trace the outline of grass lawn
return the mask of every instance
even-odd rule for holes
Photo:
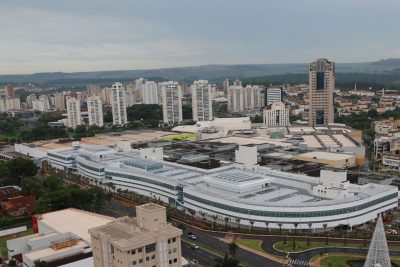
[[[261,252],[264,252],[261,247],[262,242],[261,240],[247,239],[238,239],[234,241],[236,243],[250,248]]]
[[[316,242],[310,241],[310,245],[308,246],[306,241],[296,241],[296,247],[297,248],[293,249],[292,240],[290,237],[287,240],[286,246],[282,241],[280,241],[274,244],[274,248],[285,252],[298,252],[303,251],[309,249],[320,247],[342,247],[359,248],[368,248],[368,244],[367,247],[363,247],[363,243],[357,244],[350,243],[348,242],[346,246],[344,246],[344,242],[329,242],[327,246],[326,246],[324,241],[322,242]],[[400,250],[400,246],[389,246],[390,251],[391,250]]]
[[[320,266],[323,267],[338,267],[347,266],[346,263],[348,260],[359,261],[359,266],[361,267],[364,265],[363,261],[365,260],[365,256],[353,256],[342,254],[334,255],[328,256],[324,258],[320,261]],[[391,258],[392,263],[396,265],[393,266],[400,266],[400,259],[398,258]],[[358,262],[357,263],[356,267],[357,265],[358,267]]]
[[[341,256],[338,255],[334,256],[329,256],[325,258],[322,259],[320,263],[321,267],[340,267],[347,266],[346,263],[349,260],[359,260],[363,259],[363,257],[359,257],[340,255]]]
[[[26,231],[15,234],[2,237],[0,237],[0,246],[1,256],[8,256],[8,252],[6,244],[6,241],[12,239],[19,237],[20,237],[32,234],[33,232],[33,230],[31,229],[27,229]]]

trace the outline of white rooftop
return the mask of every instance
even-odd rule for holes
[[[104,225],[114,220],[114,218],[94,213],[84,211],[76,209],[70,208],[71,209],[66,209],[48,213],[41,215],[40,222],[45,224],[49,227],[60,233],[70,232],[81,238],[83,240],[90,244],[91,244],[91,239],[89,234],[88,229]]]

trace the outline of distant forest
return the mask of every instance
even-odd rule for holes
[[[239,79],[248,84],[260,84],[267,85],[272,84],[289,83],[291,84],[308,82],[308,64],[303,64],[259,64],[237,65],[209,65],[189,67],[156,69],[88,72],[64,73],[60,72],[50,73],[41,73],[26,75],[0,75],[0,86],[6,84],[11,83],[17,86],[23,86],[31,83],[42,88],[49,89],[68,89],[81,90],[85,88],[87,84],[92,83],[102,86],[109,86],[116,81],[124,83],[130,83],[135,79],[141,77],[158,82],[169,80],[185,81],[189,83],[199,79],[206,79],[222,87],[222,82],[227,78],[231,81]],[[366,88],[371,87],[375,90],[379,90],[384,87],[390,89],[400,89],[400,59],[389,59],[375,62],[353,63],[340,63],[336,64],[336,84],[338,88],[345,89],[349,89],[354,87],[354,83],[357,83],[358,88]]]

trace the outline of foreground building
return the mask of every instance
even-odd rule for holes
[[[191,87],[192,93],[192,107],[193,121],[210,121],[213,119],[212,112],[212,88],[210,84],[209,84],[207,80],[198,80],[200,81],[195,81]]]
[[[48,151],[47,156],[50,165],[57,169],[73,171],[95,182],[112,183],[116,189],[134,191],[140,194],[157,198],[165,202],[183,207],[198,214],[204,214],[210,221],[215,214],[222,221],[226,216],[231,223],[264,228],[267,222],[269,228],[294,229],[295,225],[300,229],[323,230],[325,225],[329,228],[345,225],[353,226],[361,224],[375,219],[378,213],[396,208],[398,199],[398,187],[374,184],[356,185],[348,183],[346,172],[324,171],[318,179],[305,175],[284,172],[257,165],[257,146],[241,146],[235,155],[236,163],[207,170],[170,162],[164,161],[161,148],[146,148],[139,150],[127,150],[123,153],[113,149],[99,146],[82,146],[76,145],[68,149]]]
[[[182,230],[174,227],[167,223],[166,216],[166,208],[162,206],[151,203],[136,207],[136,218],[123,217],[118,219],[103,226],[89,229],[92,242],[94,266],[98,267],[119,266],[123,267],[134,266],[140,267],[153,266],[165,266],[178,267],[182,266],[181,261],[181,240]]]
[[[328,59],[318,59],[318,60],[310,64],[309,71],[309,126],[326,125],[334,122],[333,94],[335,87],[335,63],[327,60]]]

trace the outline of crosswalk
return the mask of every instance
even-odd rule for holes
[[[289,267],[304,266],[308,267],[309,265],[310,264],[306,261],[299,260],[295,259],[290,259],[287,265]]]

